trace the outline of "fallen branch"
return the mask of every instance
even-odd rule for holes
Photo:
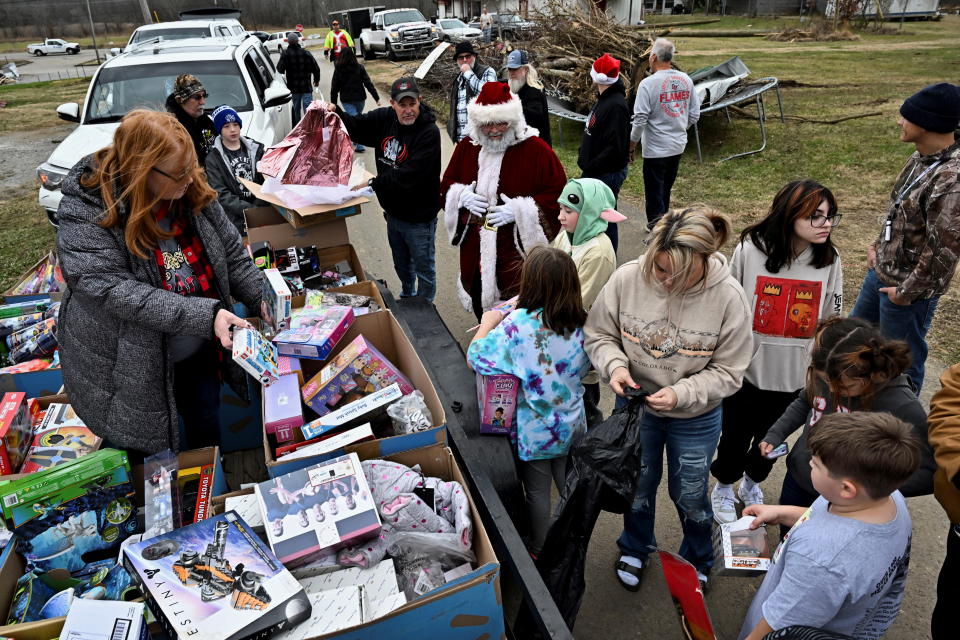
[[[823,124],[832,125],[855,119],[879,116],[884,114],[879,111],[861,114],[857,114],[843,117],[831,120],[822,120],[809,118],[797,115],[785,115],[783,119],[795,122],[817,124]],[[727,108],[738,116],[750,119],[759,119],[759,116],[752,113],[739,106],[731,106]]]

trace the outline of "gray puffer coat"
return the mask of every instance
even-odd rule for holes
[[[152,453],[168,448],[179,450],[178,415],[174,398],[173,363],[169,357],[169,335],[188,334],[214,340],[213,325],[217,310],[231,307],[231,295],[253,309],[260,309],[262,275],[243,248],[240,237],[216,200],[191,219],[215,275],[218,298],[184,297],[163,289],[160,270],[153,253],[140,260],[127,249],[123,226],[107,229],[98,225],[106,209],[98,190],[84,188],[78,183],[82,173],[90,170],[90,156],[75,164],[62,184],[63,197],[58,212],[57,246],[67,289],[63,296],[58,319],[58,336],[65,386],[77,414],[93,431],[116,446]],[[222,369],[223,378],[245,399],[247,395],[247,379],[225,351]]]

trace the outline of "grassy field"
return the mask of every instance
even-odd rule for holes
[[[27,184],[11,190],[0,191],[0,255],[3,259],[0,269],[0,291],[4,291],[16,283],[18,276],[22,274],[54,246],[55,231],[37,204],[37,187],[33,184]]]
[[[24,84],[17,84],[0,86],[0,100],[7,103],[0,113],[0,135],[12,132],[30,131],[51,127],[59,123],[55,111],[57,106],[66,102],[82,102],[90,82],[89,79],[70,79]]]

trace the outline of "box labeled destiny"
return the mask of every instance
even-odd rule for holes
[[[273,340],[277,346],[279,355],[320,360],[326,359],[333,349],[349,328],[354,319],[353,308],[336,306],[315,311],[299,316],[295,319],[296,328],[289,329],[278,334]]]
[[[292,295],[290,289],[279,270],[274,268],[263,269],[265,277],[262,292],[262,298],[265,305],[264,322],[275,332],[281,331],[290,327],[291,305]]]
[[[304,402],[321,417],[367,395],[395,383],[399,385],[401,394],[405,395],[413,391],[413,387],[407,378],[391,363],[362,335],[359,335],[301,389]]]
[[[264,427],[267,432],[276,434],[280,432],[291,435],[283,440],[286,441],[293,439],[291,430],[304,424],[304,419],[299,390],[299,378],[295,372],[280,376],[278,381],[263,390],[263,419]]]
[[[4,394],[0,408],[0,475],[6,475],[17,473],[26,455],[32,441],[32,428],[31,417],[27,408],[26,394],[22,392],[12,392]]]
[[[513,429],[520,381],[517,377],[507,374],[499,374],[486,376],[478,374],[476,377],[478,405],[480,412],[480,434],[508,434]]]
[[[278,356],[276,347],[259,332],[254,329],[236,329],[233,335],[232,357],[235,362],[264,386],[270,385],[278,379]]]
[[[381,522],[357,454],[352,453],[257,484],[256,491],[264,517],[267,536],[273,550],[284,563],[302,564],[323,552],[359,542],[380,533]]]
[[[124,565],[139,585],[153,614],[170,637],[178,639],[207,640],[267,638],[278,631],[301,623],[311,615],[309,601],[302,587],[244,521],[231,511],[129,546],[124,551]]]

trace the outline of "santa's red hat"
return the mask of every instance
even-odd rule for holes
[[[596,83],[602,85],[613,85],[620,77],[620,61],[606,53],[595,61],[590,71],[591,78]]]
[[[470,123],[476,126],[487,124],[500,123],[516,124],[523,119],[522,105],[517,95],[512,93],[507,83],[494,81],[485,83],[477,97],[468,104],[467,110]]]

